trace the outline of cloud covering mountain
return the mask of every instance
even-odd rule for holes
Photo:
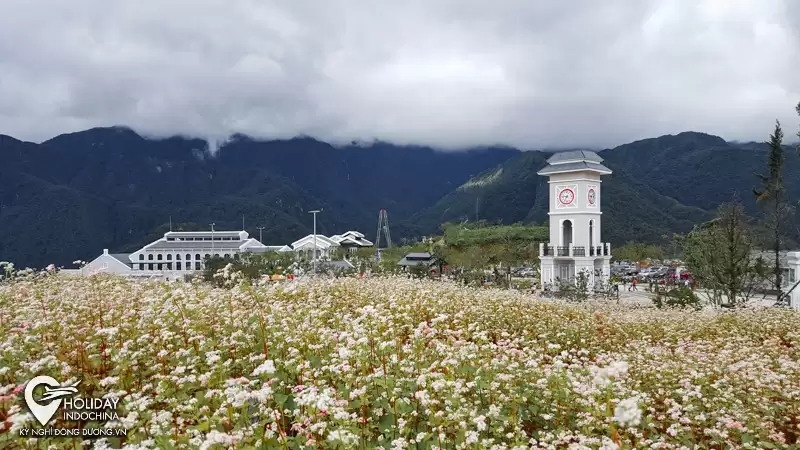
[[[794,109],[800,95],[800,2],[789,0],[617,0],[527,1],[427,0],[358,2],[345,0],[279,2],[262,0],[139,0],[133,3],[92,0],[5,0],[0,3],[0,132],[36,142],[60,133],[102,125],[126,124],[145,134],[157,136],[180,134],[205,137],[215,143],[236,132],[267,139],[308,135],[330,142],[379,139],[401,144],[423,144],[451,148],[504,143],[519,148],[608,147],[640,138],[695,129],[723,136],[729,140],[764,140],[776,118],[796,124]]]

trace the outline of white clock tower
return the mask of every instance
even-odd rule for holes
[[[541,284],[554,283],[561,281],[572,281],[581,271],[588,274],[590,287],[599,281],[607,280],[610,274],[610,265],[611,253],[610,244],[601,242],[601,176],[612,174],[611,170],[601,164],[603,159],[592,151],[569,151],[555,154],[548,159],[548,166],[539,171],[538,175],[549,176],[549,242],[540,244]]]

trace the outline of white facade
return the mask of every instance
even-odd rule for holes
[[[168,232],[160,239],[129,255],[133,271],[189,273],[204,270],[204,260],[211,257],[236,258],[242,253],[263,251],[266,247],[257,240],[249,237],[246,231],[204,231],[200,232]]]
[[[346,248],[349,252],[353,253],[357,251],[358,249],[372,247],[373,243],[365,238],[365,237],[361,232],[351,230],[341,235],[337,235],[331,236],[331,240],[339,244],[342,248]]]
[[[601,176],[611,174],[611,170],[601,164],[602,158],[594,152],[586,151],[559,152],[548,159],[548,165],[537,174],[549,177],[549,243],[540,245],[541,279],[542,285],[562,281],[573,281],[578,273],[585,272],[589,277],[590,286],[598,282],[607,280],[610,275],[610,244],[601,242]]]
[[[290,245],[274,246],[265,246],[256,239],[250,238],[246,231],[203,231],[201,232],[168,232],[161,238],[130,254],[110,254],[106,248],[101,255],[73,274],[88,275],[99,273],[106,273],[141,278],[154,278],[170,280],[179,279],[185,275],[204,270],[206,258],[217,257],[236,259],[243,253],[292,252],[309,259],[313,258],[314,245],[316,241],[317,258],[322,260],[331,259],[335,250],[342,247],[350,249],[354,248],[371,247],[372,243],[364,238],[363,234],[353,231],[331,237],[317,234],[315,239],[313,234],[303,237]]]
[[[126,275],[130,273],[132,269],[129,260],[127,260],[127,255],[110,255],[108,249],[104,249],[103,254],[93,260],[84,266],[79,270],[81,275],[89,275],[103,273],[121,275]]]
[[[800,286],[796,286],[797,281],[800,281],[800,252],[789,252],[787,255],[787,259],[788,271],[785,272],[786,280],[784,291],[789,293],[789,305],[795,309],[800,309]]]
[[[330,259],[335,250],[340,247],[339,243],[330,238],[320,234],[316,235],[311,234],[296,241],[291,244],[292,250],[299,255],[309,259],[313,259],[315,244],[316,248],[317,259]]]

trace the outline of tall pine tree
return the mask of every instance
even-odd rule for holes
[[[769,140],[769,154],[767,163],[768,175],[756,174],[761,183],[761,188],[753,190],[758,202],[763,203],[765,210],[765,226],[767,230],[769,245],[774,253],[774,284],[775,290],[780,290],[782,282],[781,277],[780,254],[786,221],[789,209],[785,199],[786,193],[783,174],[783,170],[785,161],[782,144],[784,135],[779,121],[776,121],[775,129]]]

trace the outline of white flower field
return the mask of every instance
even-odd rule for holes
[[[800,434],[800,313],[776,309],[749,310],[728,313],[664,311],[647,308],[544,302],[514,291],[467,288],[448,283],[392,278],[320,280],[261,286],[240,285],[225,289],[199,284],[168,284],[99,277],[69,279],[57,275],[0,284],[0,448],[210,448],[260,449],[297,448],[470,449],[797,448]],[[39,426],[25,406],[21,391],[26,381],[38,375],[48,375],[64,383],[78,381],[82,396],[119,398],[119,421],[104,426],[127,428],[127,437],[86,440],[72,437],[21,438],[20,428]],[[68,426],[57,416],[49,426]]]

